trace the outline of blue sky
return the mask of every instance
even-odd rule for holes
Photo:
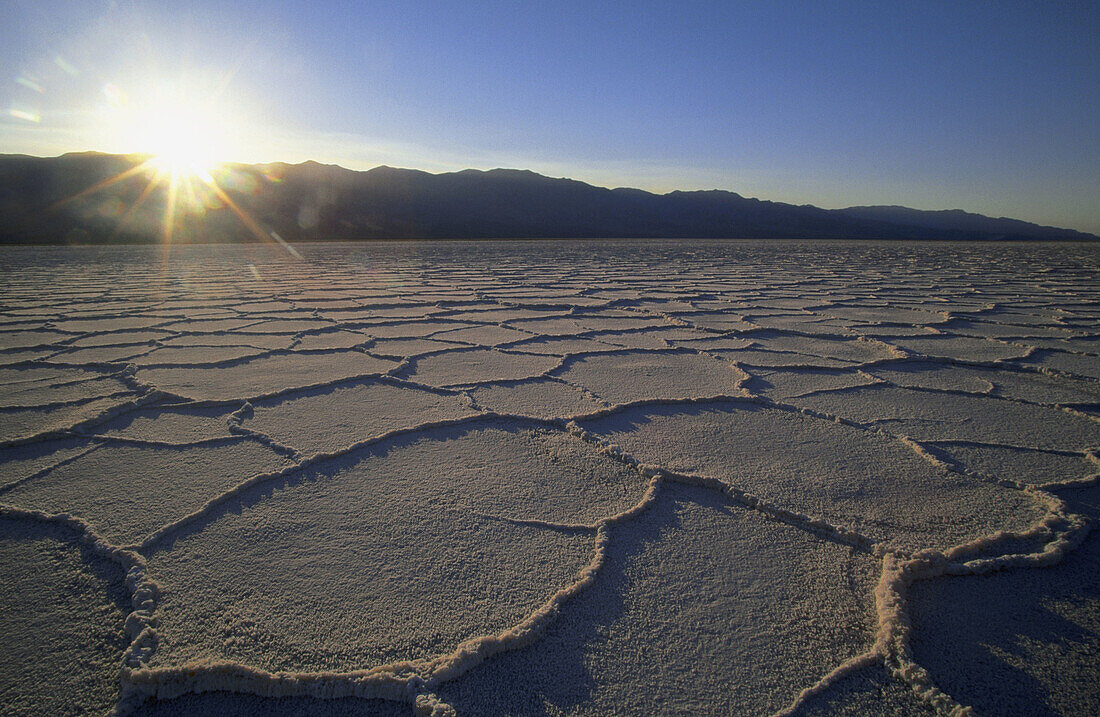
[[[49,155],[87,149],[140,151],[113,122],[104,87],[118,88],[133,106],[165,86],[216,97],[211,106],[233,135],[227,159],[300,161],[311,158],[358,169],[384,164],[440,171],[463,168],[520,167],[608,186],[636,186],[652,190],[723,188],[749,196],[832,207],[862,204],[902,204],[923,208],[957,208],[1100,232],[1100,3],[1090,2],[618,2],[274,2],[5,0],[0,18],[0,151]]]

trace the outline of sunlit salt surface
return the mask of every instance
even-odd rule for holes
[[[1095,714],[1100,711],[1100,566],[1089,522],[1100,516],[1100,248],[1087,245],[558,241],[301,245],[299,259],[276,246],[0,249],[0,710],[3,714],[282,715],[932,714],[973,707],[981,714]]]

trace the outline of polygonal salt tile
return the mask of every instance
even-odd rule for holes
[[[612,527],[608,558],[592,584],[562,606],[561,613],[538,640],[526,648],[500,654],[453,682],[441,684],[436,693],[461,714],[673,714],[714,715],[774,713],[790,704],[800,691],[849,658],[868,650],[874,637],[873,590],[879,566],[877,560],[765,518],[707,490],[667,484],[660,489],[656,503],[635,518]]]
[[[251,413],[242,420],[243,427],[266,435],[307,455],[318,453],[333,453],[371,438],[395,431],[411,429],[427,424],[477,415],[477,411],[459,397],[410,388],[402,388],[383,383],[368,383],[335,387],[318,392],[256,402]]]
[[[0,442],[22,440],[45,434],[69,430],[88,421],[107,415],[132,403],[138,394],[125,394],[95,399],[86,402],[43,408],[10,408],[0,410]]]
[[[974,361],[993,361],[1023,357],[1029,350],[1026,346],[999,341],[994,339],[951,336],[930,336],[928,337],[907,337],[890,339],[889,343],[914,353],[929,356],[936,356]]]
[[[549,420],[566,418],[594,413],[607,407],[604,403],[597,402],[578,389],[549,379],[533,379],[523,382],[482,387],[471,390],[470,394],[478,405],[496,413],[520,415]]]
[[[638,461],[672,471],[717,479],[788,511],[805,514],[860,533],[874,540],[912,548],[935,546],[941,550],[1003,528],[1025,529],[1044,515],[1043,509],[1026,494],[938,469],[902,443],[882,435],[792,411],[762,407],[753,403],[732,402],[685,406],[645,407],[582,423],[591,432],[621,447]]]
[[[165,590],[159,609],[161,642],[151,666],[178,665],[197,660],[232,660],[269,670],[347,670],[450,653],[460,642],[482,635],[496,635],[520,623],[559,590],[571,584],[594,554],[592,532],[548,529],[514,522],[526,518],[587,522],[624,509],[641,498],[646,482],[636,473],[567,434],[515,429],[489,422],[480,428],[438,430],[316,465],[273,486],[256,486],[192,531],[186,531],[150,557],[151,570]]]
[[[172,522],[197,509],[212,498],[254,475],[274,471],[286,465],[283,457],[254,442],[231,442],[216,446],[182,447],[111,445],[103,446],[3,493],[3,502],[48,513],[69,513],[87,520],[97,532],[116,544],[134,544],[163,525]]]
[[[1039,485],[1050,483],[1082,480],[1100,473],[1100,466],[1086,459],[1085,455],[1062,452],[1031,450],[992,445],[943,443],[934,445],[965,469],[992,478],[1009,480],[1024,484]]]
[[[870,386],[837,393],[823,393],[790,400],[797,405],[864,423],[877,425],[892,433],[926,441],[961,440],[1050,449],[1081,450],[1100,445],[1100,422],[1056,408],[1038,406],[989,397],[911,390],[889,386]]]
[[[558,357],[515,353],[508,353],[494,349],[461,350],[415,358],[407,377],[417,382],[439,387],[521,379],[541,376],[560,363]]]
[[[232,437],[227,421],[233,410],[223,407],[183,406],[179,407],[154,407],[128,412],[92,428],[87,432],[99,435],[142,441],[166,443],[180,445]]]
[[[557,375],[562,379],[590,390],[599,397],[613,403],[627,403],[641,400],[690,398],[740,395],[739,383],[748,376],[733,365],[710,357],[687,353],[625,352],[619,354],[588,356],[569,363],[566,370]]]
[[[164,391],[196,400],[225,400],[263,396],[297,388],[320,385],[355,377],[383,374],[397,366],[395,362],[378,358],[356,351],[334,351],[327,353],[296,353],[264,357],[232,365],[209,368],[155,368],[139,369],[136,375],[137,379]]]

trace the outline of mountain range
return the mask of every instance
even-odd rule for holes
[[[629,188],[610,189],[515,169],[471,170],[437,174],[382,166],[363,172],[314,162],[224,165],[207,177],[219,187],[217,193],[195,176],[183,176],[173,191],[169,182],[150,183],[155,173],[145,156],[78,153],[52,158],[0,154],[0,244],[149,243],[164,240],[166,206],[175,206],[170,227],[173,242],[255,241],[273,233],[288,241],[323,240],[543,238],[744,238],[942,240],[1097,240],[1095,235],[1004,218],[992,218],[959,210],[925,211],[896,206],[868,206],[834,210],[748,198],[729,191],[673,191],[662,195]]]

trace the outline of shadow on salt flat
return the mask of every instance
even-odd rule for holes
[[[985,576],[943,577],[911,586],[910,615],[913,627],[912,646],[915,659],[928,670],[936,685],[964,704],[972,705],[979,713],[1011,716],[1090,715],[1100,714],[1100,683],[1096,660],[1100,650],[1100,533],[1094,532],[1060,564],[1055,567],[1006,571]],[[1100,488],[1059,490],[1071,510],[1088,513],[1094,521],[1100,517]]]
[[[106,714],[117,701],[119,667],[127,642],[122,623],[131,606],[122,568],[97,556],[78,542],[72,532],[48,523],[0,518],[0,565],[4,566],[0,589],[0,635],[5,636],[0,654],[0,692],[3,696],[3,714],[12,717],[71,714]]]

